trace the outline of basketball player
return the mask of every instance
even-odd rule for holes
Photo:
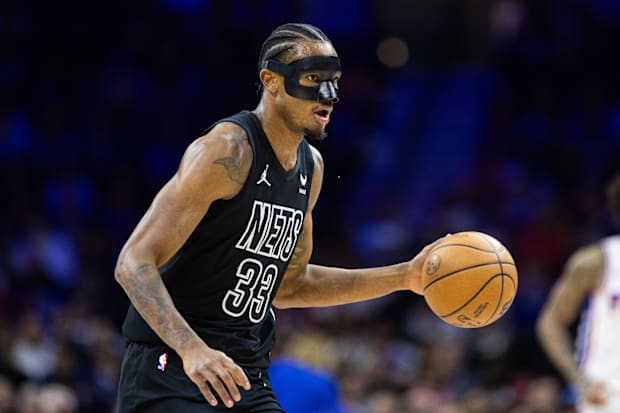
[[[308,264],[312,249],[312,210],[317,201],[323,177],[323,162],[320,153],[306,142],[305,137],[322,139],[338,96],[338,83],[341,76],[340,60],[329,39],[318,28],[305,24],[286,24],[275,29],[263,44],[259,59],[259,74],[262,90],[259,105],[252,111],[243,111],[215,123],[205,134],[189,145],[174,176],[164,185],[122,249],[114,274],[132,302],[122,329],[127,345],[121,372],[118,401],[119,413],[222,412],[281,412],[266,373],[274,337],[275,318],[271,308],[329,306],[380,297],[397,290],[410,290],[420,294],[420,271],[431,244],[409,261],[380,268],[350,270]]]
[[[542,311],[537,324],[537,333],[543,348],[551,360],[569,383],[574,384],[580,395],[578,409],[579,413],[620,413],[620,351],[618,351],[618,334],[620,330],[620,234],[603,239],[595,244],[586,246],[576,251],[569,259],[561,276],[556,283]],[[620,173],[607,184],[607,197],[614,220],[620,225]],[[582,316],[578,347],[580,359],[579,366],[574,358],[569,329],[587,299],[588,305]]]

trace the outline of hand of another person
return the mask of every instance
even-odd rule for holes
[[[241,367],[236,364],[232,359],[222,352],[208,347],[205,343],[201,342],[193,345],[181,355],[183,362],[184,371],[191,380],[197,385],[207,401],[213,406],[217,406],[217,400],[213,393],[214,390],[227,407],[233,407],[235,401],[239,401],[241,397],[238,387],[239,385],[248,391],[251,387],[248,379]]]
[[[423,296],[422,276],[422,272],[424,269],[424,263],[427,257],[435,246],[437,245],[448,236],[451,234],[447,234],[446,236],[442,237],[427,245],[409,262],[409,278],[410,276],[409,285],[409,289],[415,293]]]
[[[607,401],[608,395],[608,390],[605,382],[598,380],[588,381],[583,387],[582,390],[582,394],[585,401],[590,404],[598,406],[602,405]]]

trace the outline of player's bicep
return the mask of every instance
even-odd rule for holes
[[[552,319],[556,322],[565,325],[569,325],[574,321],[581,310],[584,300],[599,286],[602,275],[601,261],[597,250],[587,249],[577,253],[567,263],[560,278],[551,291],[549,298],[543,310],[543,315]]]
[[[322,157],[316,148],[311,147],[314,161],[314,169],[308,207],[304,219],[302,230],[290,261],[281,283],[274,301],[274,305],[279,306],[285,304],[289,298],[293,298],[300,289],[304,288],[304,279],[312,252],[313,248],[313,223],[312,212],[317,202],[322,186],[324,165]]]
[[[307,214],[297,243],[274,300],[275,307],[283,307],[291,299],[295,297],[296,293],[302,284],[304,275],[306,271],[312,252],[313,247],[312,230],[313,223],[311,214]]]
[[[312,253],[313,245],[313,241],[312,237],[313,229],[312,215],[308,214],[305,218],[301,233],[300,234],[299,239],[295,248],[287,269],[286,274],[292,273],[295,274],[303,272],[309,261]]]
[[[153,262],[159,267],[172,257],[187,240],[207,211],[213,201],[233,197],[243,185],[251,164],[251,149],[244,134],[238,136],[226,132],[225,128],[220,128],[215,136],[207,136],[197,140],[187,150],[175,175],[164,186],[155,197],[150,207],[130,237],[121,255],[129,255],[139,262]]]
[[[182,246],[207,210],[211,201],[207,198],[200,201],[188,195],[184,185],[176,174],[157,194],[147,212],[137,226],[127,243],[127,247],[131,249],[132,254],[154,262],[158,267],[162,265]]]
[[[276,307],[281,308],[287,307],[290,303],[295,302],[299,292],[306,288],[307,283],[306,279],[309,261],[312,254],[313,246],[313,223],[311,213],[307,213],[304,219],[304,223],[295,248],[273,302]]]
[[[543,309],[543,315],[562,325],[570,325],[576,318],[586,297],[587,293],[574,281],[574,277],[570,275],[566,278],[562,279],[554,285],[550,293],[549,298]]]

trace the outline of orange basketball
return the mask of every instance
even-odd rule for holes
[[[517,271],[513,258],[505,246],[488,234],[472,231],[458,233],[445,237],[429,254],[424,264],[422,283],[425,300],[432,311],[444,321],[452,325],[463,328],[478,328],[491,324],[503,316],[510,307],[517,291],[518,279]]]

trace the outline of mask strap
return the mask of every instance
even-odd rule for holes
[[[274,60],[267,60],[262,63],[262,69],[267,69],[280,74],[284,76],[292,76],[294,72],[294,68],[290,65],[281,63]]]

